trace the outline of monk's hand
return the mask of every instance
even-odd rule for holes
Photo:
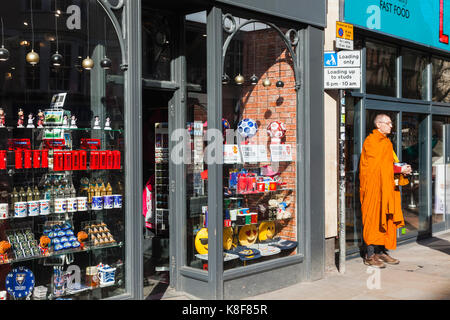
[[[404,165],[403,167],[402,165],[401,172],[401,173],[407,175],[411,174],[412,170],[411,166],[409,165]]]

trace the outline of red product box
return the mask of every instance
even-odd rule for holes
[[[107,169],[107,151],[100,151],[100,158],[99,165],[99,169]]]
[[[6,150],[0,150],[0,170],[6,169],[7,159],[7,154]]]
[[[64,139],[44,139],[45,144],[48,149],[59,149],[59,150],[64,148],[66,144]]]
[[[100,156],[99,151],[91,151],[90,156],[90,169],[96,170],[99,169],[99,160]]]
[[[113,153],[113,169],[120,169],[121,167],[121,152],[117,150],[114,150]]]
[[[27,149],[23,151],[24,157],[24,167],[25,169],[29,169],[32,168],[32,151]]]
[[[114,169],[114,159],[113,152],[109,150],[105,152],[107,152],[107,169]]]
[[[43,149],[41,152],[41,167],[44,168],[48,168],[48,154],[49,150],[47,149]]]
[[[40,168],[41,166],[41,150],[33,150],[33,168]]]
[[[18,169],[22,169],[23,167],[23,151],[21,149],[17,149],[16,151],[15,149],[15,168]]]
[[[53,157],[53,170],[56,171],[60,171],[64,170],[64,153],[62,152],[54,152]]]
[[[94,139],[82,138],[80,142],[81,146],[82,149],[89,150],[99,150],[101,147],[101,143],[100,139]]]
[[[65,151],[64,154],[64,170],[72,170],[72,151]]]
[[[231,227],[231,220],[229,219],[224,219],[224,227]]]
[[[87,168],[87,152],[83,150],[80,150],[79,153],[79,170],[86,170]]]
[[[8,139],[8,150],[11,151],[18,150],[31,149],[31,146],[30,139]]]
[[[80,168],[80,152],[78,151],[72,151],[72,170],[79,170]]]

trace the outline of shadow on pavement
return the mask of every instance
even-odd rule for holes
[[[420,245],[425,246],[431,249],[439,251],[444,253],[450,255],[450,241],[443,239],[435,237],[427,237],[429,238],[419,239],[416,242]]]

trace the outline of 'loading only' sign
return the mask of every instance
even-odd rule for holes
[[[324,89],[356,89],[360,88],[361,80],[361,55],[360,51],[342,51],[338,52],[324,52]]]

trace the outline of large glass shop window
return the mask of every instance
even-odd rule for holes
[[[223,113],[222,118],[224,143],[223,186],[223,236],[224,270],[287,256],[297,252],[298,240],[297,230],[296,183],[297,104],[293,63],[285,43],[276,30],[263,23],[251,22],[240,29],[233,38],[226,53],[222,88],[223,100]],[[235,18],[237,27],[248,20]],[[224,32],[224,42],[230,34]]]
[[[102,299],[125,293],[124,269],[124,230],[125,222],[124,207],[126,203],[124,196],[124,100],[123,73],[120,68],[121,53],[114,29],[103,8],[95,1],[68,2],[41,0],[37,9],[33,1],[19,1],[3,3],[2,30],[4,34],[3,45],[8,51],[0,50],[0,299]]]

